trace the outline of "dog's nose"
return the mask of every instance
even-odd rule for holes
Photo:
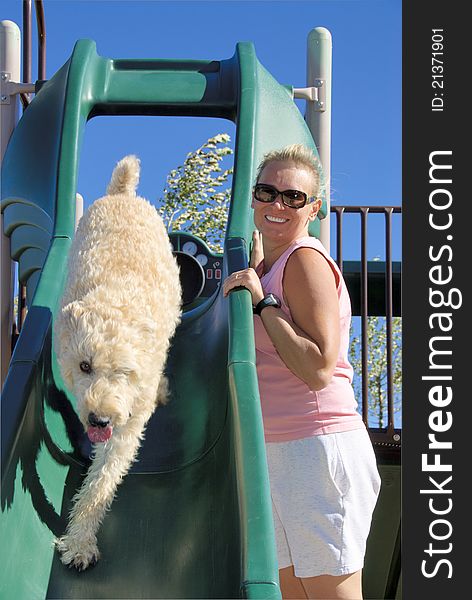
[[[110,421],[110,419],[105,417],[98,417],[95,413],[91,412],[90,412],[88,416],[88,420],[89,424],[93,427],[99,427],[103,428],[107,427]]]

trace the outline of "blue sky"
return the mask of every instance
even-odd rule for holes
[[[302,87],[306,86],[306,42],[309,31],[318,26],[328,27],[333,37],[333,52],[331,182],[333,204],[401,204],[401,56],[401,0],[239,1],[216,1],[44,0],[47,41],[47,79],[68,60],[76,40],[86,38],[96,40],[98,54],[114,58],[176,58],[221,60],[233,56],[238,41],[253,41],[259,60],[280,83]],[[103,194],[114,164],[125,154],[136,153],[141,159],[142,169],[139,193],[154,202],[160,197],[168,171],[182,163],[187,152],[198,147],[211,135],[227,130],[234,138],[234,127],[230,122],[189,118],[94,118],[87,126],[80,164],[79,190],[88,202]],[[374,218],[369,226],[369,259],[384,253],[376,228],[383,229],[383,221]],[[2,0],[0,18],[13,20],[21,26],[21,0]],[[352,258],[359,258],[358,239],[353,232],[346,249]],[[394,229],[394,259],[401,256],[400,225]],[[34,44],[33,79],[36,79],[36,48]],[[33,7],[33,41],[37,40]]]

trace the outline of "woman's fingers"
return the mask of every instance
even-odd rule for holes
[[[261,245],[262,237],[262,235],[259,230],[255,229],[253,232],[252,236],[254,244],[256,247]]]
[[[258,230],[254,230],[252,237],[252,249],[250,262],[250,266],[257,271],[261,267],[264,257],[262,241],[262,235]]]
[[[223,283],[223,289],[225,297],[232,289],[238,287],[246,287],[245,284],[247,282],[247,278],[244,270],[243,271],[235,272],[228,276]]]
[[[250,268],[244,270],[235,272],[228,276],[223,283],[223,292],[225,297],[233,289],[243,287],[249,290],[251,294],[253,303],[262,299],[264,295],[260,281],[254,269]]]

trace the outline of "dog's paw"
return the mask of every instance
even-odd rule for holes
[[[59,553],[62,563],[70,567],[74,567],[79,571],[83,571],[90,567],[94,566],[98,562],[100,555],[98,548],[95,541],[86,541],[75,538],[69,535],[65,535],[55,540],[55,545]]]

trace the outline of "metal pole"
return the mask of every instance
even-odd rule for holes
[[[23,67],[23,82],[30,82],[32,78],[32,9],[31,0],[23,0],[23,61],[22,59]]]
[[[324,174],[325,196],[327,204],[327,215],[321,222],[320,233],[320,240],[328,251],[330,250],[330,171],[331,137],[331,102],[332,58],[332,39],[330,31],[323,27],[318,27],[309,32],[307,43],[307,86],[318,88],[318,99],[307,103],[305,118],[318,150]]]
[[[387,430],[390,435],[394,435],[394,392],[393,369],[393,325],[392,321],[393,313],[393,293],[391,241],[392,243],[392,208],[385,206],[386,256],[385,264],[386,274],[386,345],[387,379],[387,395],[388,417],[388,425]]]
[[[369,390],[368,381],[369,383],[368,352],[368,281],[367,248],[367,216],[369,211],[369,207],[360,207],[361,215],[361,327],[362,331],[361,336],[361,352],[362,374],[362,410],[363,420],[366,426],[369,426],[368,420],[369,402],[368,394]]]
[[[0,73],[2,87],[0,108],[1,118],[1,137],[0,141],[1,149],[0,159],[2,162],[9,139],[19,119],[19,100],[18,95],[10,95],[4,88],[11,81],[20,82],[21,38],[20,29],[13,21],[3,20],[0,24]],[[0,358],[1,362],[0,375],[2,388],[11,356],[11,343],[13,324],[14,265],[10,257],[10,240],[3,232],[3,214],[1,220],[1,265],[0,288],[1,323],[1,353]]]
[[[37,27],[38,39],[38,80],[46,80],[46,35],[44,10],[42,1],[35,0],[35,7]]]

